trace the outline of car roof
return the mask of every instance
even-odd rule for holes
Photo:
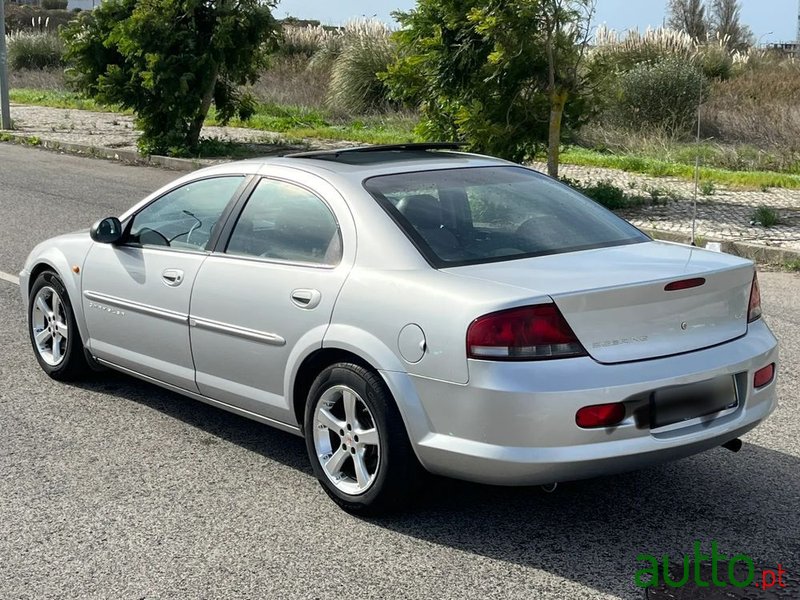
[[[364,178],[376,175],[404,172],[485,166],[499,166],[515,164],[498,158],[458,151],[460,144],[444,143],[428,143],[420,144],[382,145],[299,153],[280,157],[257,158],[227,163],[227,170],[240,168],[246,166],[254,170],[271,165],[289,167],[323,175],[336,174]]]

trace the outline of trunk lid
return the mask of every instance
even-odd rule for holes
[[[530,290],[531,295],[550,295],[589,354],[600,363],[612,363],[641,360],[688,352],[726,342],[745,334],[747,329],[747,310],[754,269],[751,262],[737,257],[682,245],[661,242],[646,243],[447,269],[449,273]],[[666,284],[693,278],[705,278],[703,285],[674,291],[665,291]]]

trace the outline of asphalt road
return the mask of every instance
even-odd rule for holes
[[[768,422],[747,436],[739,455],[720,448],[679,462],[624,475],[562,485],[553,495],[534,489],[495,488],[435,480],[415,512],[376,520],[359,520],[336,509],[314,480],[300,439],[122,376],[104,375],[81,385],[64,385],[49,380],[36,365],[28,340],[17,286],[0,282],[0,598],[523,598],[527,599],[644,598],[632,582],[639,553],[677,557],[690,553],[693,541],[716,542],[726,555],[746,553],[761,567],[783,566],[788,578],[784,598],[800,598],[800,377],[800,276],[783,273],[761,274],[766,318],[782,342],[781,406]],[[101,216],[117,213],[177,174],[0,144],[0,271],[16,273],[34,242],[54,234],[84,227]],[[749,598],[768,598],[762,590],[751,589]]]

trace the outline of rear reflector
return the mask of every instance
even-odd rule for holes
[[[576,412],[576,423],[579,427],[586,428],[608,427],[620,423],[625,417],[625,408],[623,403],[610,403],[583,407]]]
[[[489,360],[534,360],[583,356],[586,352],[554,303],[515,308],[484,315],[472,322],[467,331],[467,353],[470,358]]]
[[[775,372],[775,364],[773,363],[756,371],[754,375],[754,388],[758,389],[767,385],[772,382]]]
[[[665,291],[675,291],[699,287],[705,284],[706,280],[705,278],[693,278],[672,282],[665,286]]]

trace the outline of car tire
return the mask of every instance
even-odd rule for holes
[[[28,331],[35,355],[41,367],[51,378],[62,381],[79,379],[89,371],[83,345],[74,315],[68,293],[61,280],[54,272],[46,271],[38,276],[34,282],[29,296],[28,317]]]
[[[350,363],[337,363],[323,370],[316,378],[308,394],[304,421],[306,445],[313,470],[323,488],[333,501],[348,512],[361,515],[375,515],[405,508],[413,498],[424,476],[424,472],[415,455],[398,409],[387,387],[378,374],[359,365]]]

